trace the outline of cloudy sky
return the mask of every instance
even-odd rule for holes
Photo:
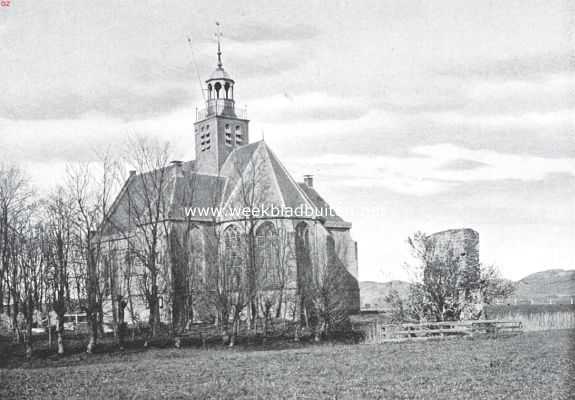
[[[354,224],[353,233],[359,244],[360,279],[383,280],[405,277],[401,264],[406,258],[405,237],[417,230],[428,232],[469,226],[480,232],[482,260],[499,266],[506,277],[515,279],[546,268],[575,268],[575,53],[575,4],[569,1],[460,1],[268,1],[123,1],[119,2],[13,0],[0,13],[0,160],[22,163],[41,188],[57,182],[67,162],[92,160],[95,148],[122,143],[129,134],[153,135],[171,141],[183,160],[194,157],[193,128],[196,106],[202,106],[201,94],[186,37],[191,36],[200,74],[204,80],[215,67],[214,21],[221,21],[224,33],[224,65],[236,80],[236,100],[248,107],[252,140],[259,140],[265,131],[265,139],[297,179],[305,173],[314,174],[317,189]],[[377,216],[350,215],[346,207],[377,208]]]

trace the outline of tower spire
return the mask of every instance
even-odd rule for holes
[[[215,35],[217,39],[218,47],[218,53],[217,51],[218,59],[218,68],[222,68],[223,64],[222,65],[221,54],[222,54],[221,49],[221,39],[223,35],[220,28],[220,24],[217,20],[216,23],[216,31]]]

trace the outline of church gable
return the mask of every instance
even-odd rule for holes
[[[140,225],[148,223],[157,218],[149,213],[155,214],[156,210],[159,210],[160,219],[168,217],[175,188],[175,183],[172,176],[175,166],[170,166],[164,168],[139,174],[132,174],[126,182],[112,205],[108,214],[101,228],[102,233],[106,235],[118,233],[132,229],[134,225]]]
[[[287,207],[293,210],[303,207],[313,208],[313,205],[306,196],[304,191],[300,188],[277,158],[271,151],[264,141],[253,144],[256,146],[247,159],[247,146],[232,153],[224,166],[223,173],[229,174],[224,196],[223,205],[235,207],[244,206],[274,205],[278,207]],[[245,193],[246,188],[254,192],[246,198]]]
[[[228,179],[226,190],[226,197],[223,202],[223,207],[249,207],[272,206],[283,207],[285,203],[267,150],[267,146],[262,141],[254,144],[254,149],[249,159],[238,159],[232,154],[227,162],[231,175]]]

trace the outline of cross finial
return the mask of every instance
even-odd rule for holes
[[[222,63],[221,56],[222,52],[221,51],[221,39],[223,35],[221,31],[220,24],[217,20],[216,23],[216,29],[215,36],[217,40],[218,46],[218,53],[217,51],[218,59],[218,68],[222,68]]]

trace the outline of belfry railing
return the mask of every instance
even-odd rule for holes
[[[225,99],[211,99],[207,101],[207,106],[203,108],[196,108],[196,121],[200,121],[213,116],[228,116],[237,118],[242,119],[247,119],[247,107],[236,107],[233,100]]]

